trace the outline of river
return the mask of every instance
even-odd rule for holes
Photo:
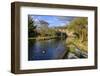
[[[33,42],[32,45],[29,46],[29,53],[28,57],[29,55],[29,60],[44,60],[57,59],[61,59],[62,56],[60,55],[63,55],[66,50],[67,52],[66,43],[65,42],[67,41],[60,39],[62,40],[54,39],[49,39],[51,40],[47,40],[35,41]]]
[[[67,43],[66,45],[66,39],[51,39],[49,40],[31,40],[29,41],[28,52],[28,60],[45,60],[60,59],[70,59],[75,58],[73,59],[77,58],[78,58],[78,57],[71,53],[70,52],[68,57],[66,54],[68,53]],[[78,52],[80,52],[79,50]]]

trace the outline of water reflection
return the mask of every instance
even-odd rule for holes
[[[64,39],[57,39],[43,40],[35,40],[31,39],[33,40],[29,40],[29,44],[27,45],[29,45],[28,50],[28,60],[45,60],[60,59],[74,59],[83,58],[87,58],[88,56],[89,55],[85,52],[76,47],[76,46],[71,44],[70,46],[72,47],[70,47],[69,48],[67,43],[66,45],[66,41],[68,40]],[[73,48],[74,46],[73,52],[70,51],[71,48]]]
[[[66,45],[66,41],[63,39],[60,40],[56,39],[53,39],[49,40],[43,40],[39,41],[33,40],[35,41],[31,40],[29,42],[29,53],[28,57],[29,55],[28,59],[31,60],[46,60],[50,59],[48,60],[53,59],[62,59],[62,57],[67,50]]]

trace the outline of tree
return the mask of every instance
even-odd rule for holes
[[[88,27],[87,24],[88,26],[88,21],[86,17],[79,17],[81,18],[76,18],[71,21],[67,28],[69,31],[73,31],[74,33],[78,35],[81,41],[87,40],[87,31]]]
[[[36,26],[34,25],[34,21],[31,16],[28,16],[28,35],[29,37],[33,37],[36,36],[37,33],[35,29],[36,29]]]

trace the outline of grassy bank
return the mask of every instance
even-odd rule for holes
[[[72,37],[68,38],[67,38],[66,42],[68,46],[69,48],[70,46],[70,50],[73,51],[74,51],[74,49],[73,45],[80,49],[82,51],[83,51],[87,52],[88,48],[88,44],[87,41],[81,42],[81,40],[76,38],[70,38]]]

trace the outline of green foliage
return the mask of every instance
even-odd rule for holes
[[[77,48],[81,48],[79,49],[87,51],[88,47],[87,49],[88,44],[87,46],[88,42],[87,44],[88,36],[87,38],[88,34],[88,25],[87,27],[88,23],[88,18],[84,17],[79,17],[81,18],[74,18],[69,24],[68,26],[67,24],[67,29],[70,33],[71,31],[73,36],[74,34],[74,38],[72,37],[71,39],[70,37],[68,41],[67,39],[67,43],[71,43],[76,45],[77,46],[79,47]],[[75,48],[70,45],[70,51],[73,52]]]
[[[67,28],[69,31],[73,31],[74,34],[77,34],[77,37],[78,35],[81,40],[82,41],[87,40],[87,30],[88,26],[86,25],[88,25],[88,21],[86,17],[79,17],[81,18],[76,18],[71,21]]]
[[[28,16],[28,28],[29,30],[34,29],[36,29],[36,26],[34,24],[34,20],[32,20],[31,16]]]
[[[69,49],[71,53],[74,53],[76,48],[75,46],[71,45],[70,45]]]
[[[76,18],[72,20],[67,28],[70,30],[75,30],[75,31],[79,30],[83,28],[86,28],[88,23],[87,18],[85,17],[81,17],[83,18]]]
[[[36,36],[37,32],[35,31],[36,27],[35,25],[34,27],[34,20],[32,20],[31,16],[28,16],[28,36],[31,37]]]
[[[48,32],[48,34],[52,36],[56,36],[56,31],[53,29],[49,29]]]

